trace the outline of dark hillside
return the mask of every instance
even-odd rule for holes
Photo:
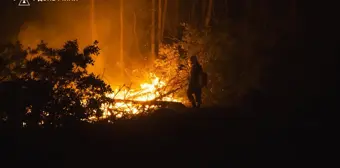
[[[173,163],[191,162],[196,163],[205,162],[223,164],[227,164],[231,161],[244,160],[301,160],[307,157],[308,152],[304,147],[318,140],[310,138],[310,133],[318,131],[320,127],[318,121],[302,121],[296,122],[292,120],[267,122],[266,119],[261,119],[254,117],[237,115],[235,110],[229,109],[207,108],[180,113],[160,111],[152,116],[136,120],[122,122],[111,125],[84,125],[77,127],[54,130],[40,130],[33,131],[25,130],[19,135],[12,135],[11,139],[0,138],[6,141],[1,143],[4,147],[2,152],[7,151],[11,154],[6,155],[3,159],[10,157],[19,161],[29,160],[44,161],[55,164],[67,164],[62,167],[72,164],[88,166],[86,161],[105,165],[112,163],[136,164],[133,160],[143,160],[150,163],[158,161],[169,160]]]

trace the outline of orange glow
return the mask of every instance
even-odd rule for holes
[[[165,79],[161,80],[155,74],[151,73],[141,81],[133,81],[132,74],[133,69],[140,69],[151,63],[145,60],[151,53],[141,53],[140,48],[145,42],[139,44],[139,40],[148,39],[145,27],[150,24],[149,18],[151,14],[139,9],[149,9],[148,3],[143,1],[135,1],[132,3],[124,3],[124,10],[125,16],[121,15],[118,2],[113,2],[89,0],[80,2],[60,5],[53,4],[53,7],[49,6],[43,7],[39,10],[39,18],[26,22],[21,28],[17,38],[25,47],[34,47],[42,40],[46,41],[49,47],[55,48],[59,48],[68,40],[72,40],[77,39],[80,49],[84,48],[95,40],[99,41],[100,55],[94,58],[95,62],[95,66],[89,66],[87,70],[97,75],[101,76],[104,81],[112,86],[116,86],[125,83],[135,83],[140,84],[135,88],[114,88],[114,92],[107,95],[115,100],[123,100],[110,103],[102,104],[102,108],[105,112],[101,118],[107,118],[110,116],[122,117],[126,115],[133,115],[141,113],[158,107],[154,105],[139,103],[137,102],[147,102],[155,99],[163,101],[173,101],[180,102],[181,99],[172,95],[168,95],[159,99],[157,98],[170,91],[165,88],[166,84],[170,82]],[[119,21],[122,16],[124,20],[124,26]],[[126,74],[122,75],[119,73],[123,68]],[[132,13],[139,17],[134,21]],[[96,117],[90,117],[91,120],[96,120]],[[122,26],[124,31],[120,32]],[[120,39],[121,35],[124,39]]]
[[[136,40],[148,39],[145,34],[144,25],[150,24],[148,20],[142,19],[149,17],[143,11],[135,10],[149,7],[145,1],[133,1],[133,3],[128,3],[124,1],[124,24],[123,45],[120,39],[121,33],[119,1],[107,1],[86,0],[73,3],[50,3],[42,4],[36,12],[39,17],[35,17],[30,20],[26,20],[20,29],[17,39],[26,47],[34,48],[42,40],[48,43],[48,47],[59,48],[68,40],[73,40],[77,39],[80,50],[97,40],[101,49],[99,57],[95,57],[95,65],[88,67],[89,71],[104,77],[105,81],[113,85],[119,85],[126,82],[120,72],[123,64],[120,55],[121,46],[125,46],[123,56],[125,62],[126,68],[132,68],[128,66],[133,64],[133,68],[139,68],[144,66],[143,58],[139,50],[145,43],[139,43],[138,47]],[[127,14],[131,14],[136,11],[138,23],[133,21],[133,16]],[[135,28],[136,35],[133,33]]]
[[[165,94],[168,92],[163,88],[166,86],[166,82],[160,80],[157,76],[151,73],[149,75],[151,82],[142,83],[138,89],[122,89],[116,88],[114,92],[107,95],[108,97],[119,100],[124,100],[121,102],[116,102],[104,104],[103,103],[101,107],[104,112],[103,116],[99,118],[104,119],[110,116],[115,115],[116,118],[120,118],[125,115],[129,116],[139,114],[144,111],[152,110],[158,107],[154,105],[143,105],[139,102],[145,102],[154,100],[158,98],[163,94]],[[180,98],[173,96],[164,96],[158,100],[164,101],[181,102]],[[98,118],[94,117],[90,117],[90,120],[95,120]],[[133,101],[137,102],[138,103],[133,103]]]

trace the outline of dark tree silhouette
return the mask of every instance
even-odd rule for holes
[[[1,59],[2,64],[1,71],[1,91],[3,96],[1,98],[4,103],[1,107],[0,111],[2,114],[13,127],[20,127],[23,122],[27,123],[27,126],[35,126],[42,125],[46,127],[59,126],[77,121],[85,120],[92,116],[102,116],[101,104],[111,100],[104,95],[112,90],[110,86],[106,84],[97,76],[92,73],[88,73],[86,69],[89,64],[95,64],[91,56],[99,54],[99,49],[96,41],[94,44],[87,47],[80,54],[77,40],[66,42],[62,49],[54,49],[50,48],[43,41],[34,49],[30,49],[24,50],[20,44],[12,45],[4,47]]]

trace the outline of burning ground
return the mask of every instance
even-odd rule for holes
[[[149,84],[148,82],[140,84],[140,87],[136,89],[124,85],[120,88],[116,88],[113,93],[106,94],[115,101],[102,104],[101,108],[104,112],[102,117],[99,119],[104,119],[109,117],[109,116],[113,115],[118,118],[120,118],[123,116],[131,116],[141,114],[139,113],[149,112],[156,109],[160,107],[155,101],[176,102],[181,102],[183,98],[180,98],[173,93],[172,94],[170,90],[166,90],[166,85],[167,85],[166,81],[161,80],[154,74],[150,72],[149,79]],[[90,117],[90,120],[97,120],[97,117]]]

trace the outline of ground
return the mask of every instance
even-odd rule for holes
[[[180,165],[186,163],[205,163],[221,165],[228,165],[240,161],[249,161],[253,160],[260,161],[275,160],[286,161],[303,160],[310,157],[312,149],[308,146],[317,140],[310,137],[319,129],[318,123],[310,124],[300,124],[307,122],[301,121],[287,120],[283,122],[267,122],[266,119],[244,114],[234,109],[218,108],[206,108],[179,112],[162,110],[151,116],[136,120],[120,122],[114,125],[99,124],[95,125],[84,125],[76,127],[54,130],[26,131],[19,134],[7,134],[13,137],[1,138],[1,151],[3,161],[9,161],[14,159],[19,163],[26,161],[35,161],[34,164],[67,167],[74,165],[86,167],[94,164],[98,167],[121,165],[127,166],[132,165],[139,166],[143,163],[159,163]]]

